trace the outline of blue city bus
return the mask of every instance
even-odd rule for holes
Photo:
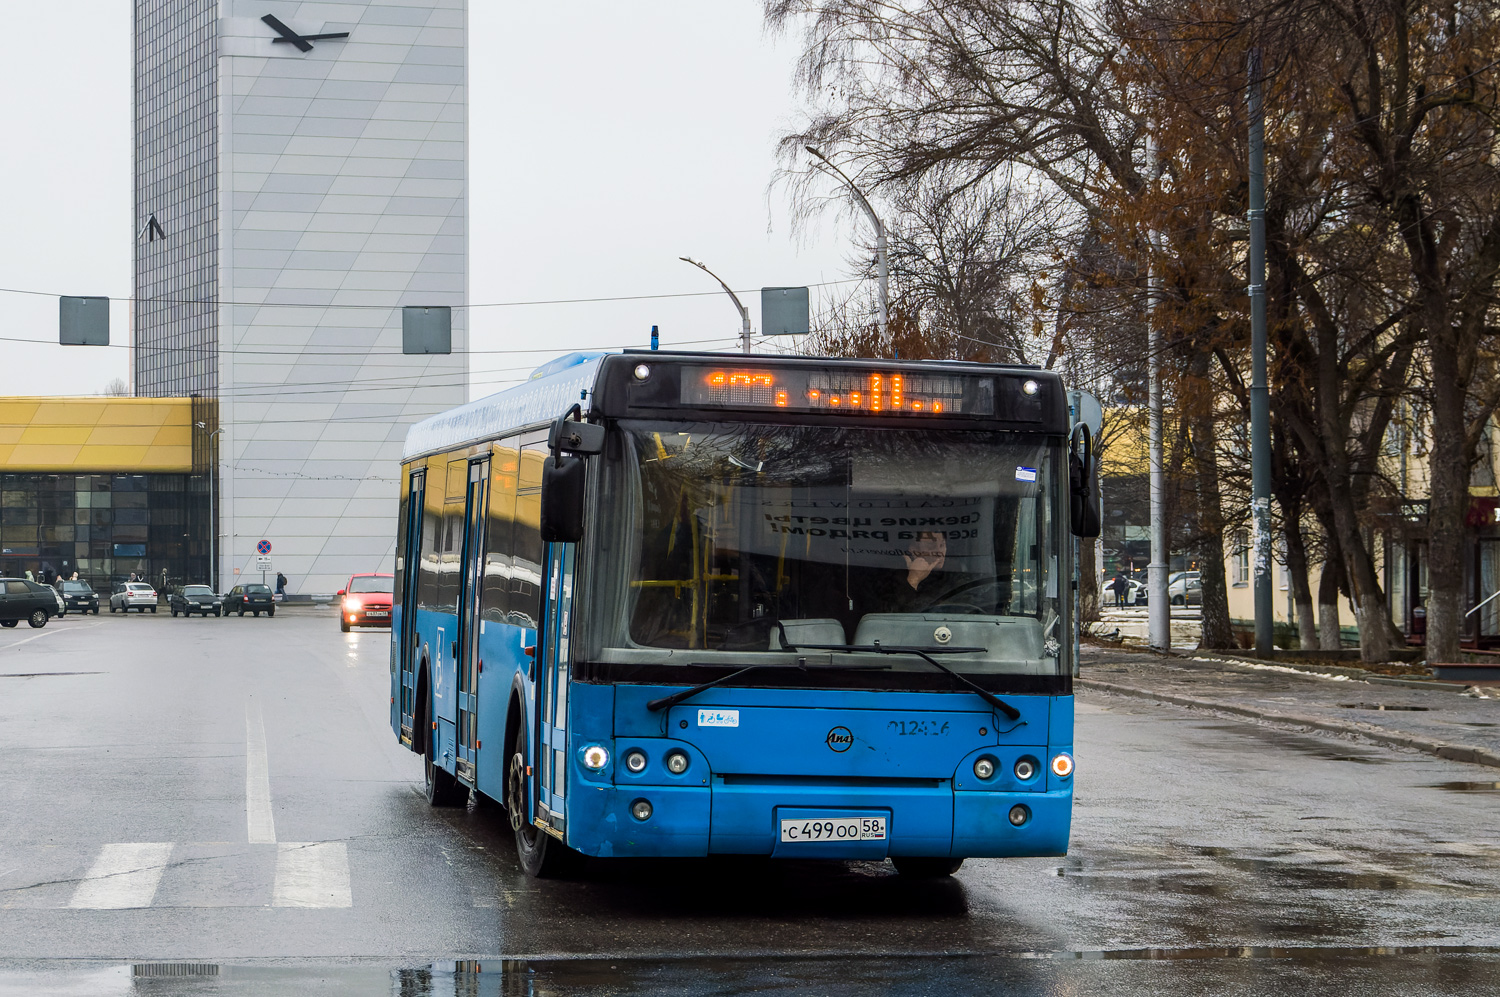
[[[1060,855],[1068,848],[1072,804],[1073,534],[1098,535],[1097,484],[1086,430],[1071,432],[1064,388],[1057,375],[1030,367],[644,351],[563,357],[537,370],[528,382],[418,423],[407,434],[400,492],[391,655],[391,725],[401,742],[424,757],[426,795],[434,806],[460,805],[477,793],[505,808],[524,869],[534,877],[560,874],[584,856],[609,857],[738,855],[892,861],[903,876],[949,876],[966,857]]]

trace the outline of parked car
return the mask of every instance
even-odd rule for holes
[[[98,593],[85,581],[62,580],[57,586],[66,610],[83,614],[91,612],[98,616],[100,610]]]
[[[1173,605],[1200,605],[1202,600],[1201,589],[1201,574],[1197,571],[1184,571],[1173,573],[1168,579],[1168,592],[1169,602]]]
[[[158,595],[153,586],[148,583],[138,582],[125,582],[116,584],[109,600],[109,606],[112,613],[119,612],[128,613],[132,608],[142,613],[148,610],[153,613],[157,612]]]
[[[49,586],[19,578],[0,578],[0,627],[13,628],[24,618],[33,629],[43,627],[52,616],[59,615],[57,592]]]
[[[169,593],[168,604],[174,618],[181,613],[184,617],[199,613],[206,617],[211,614],[218,617],[222,615],[222,600],[209,586],[201,584],[191,584],[182,587],[180,591]]]
[[[349,632],[352,626],[391,627],[391,618],[394,575],[382,573],[353,574],[344,588],[337,593],[342,598],[340,619],[342,632]]]
[[[1105,608],[1121,605],[1131,605],[1135,606],[1146,605],[1148,590],[1146,585],[1134,579],[1129,578],[1125,579],[1125,590],[1123,602],[1116,602],[1114,590],[1114,579],[1111,577],[1105,581],[1101,589],[1101,605]]]
[[[269,586],[259,583],[253,583],[234,586],[226,595],[223,602],[223,612],[226,616],[233,612],[242,617],[248,611],[257,617],[263,611],[269,616],[275,616],[275,607],[273,593]]]

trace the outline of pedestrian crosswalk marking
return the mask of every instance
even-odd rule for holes
[[[111,843],[104,846],[83,880],[75,889],[69,907],[83,909],[120,909],[150,907],[173,849],[173,843]]]
[[[278,849],[272,905],[279,907],[325,908],[345,908],[353,906],[346,846],[343,842],[278,843]]]

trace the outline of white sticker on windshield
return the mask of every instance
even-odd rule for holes
[[[1023,482],[1035,482],[1037,479],[1037,469],[1028,467],[1017,466],[1015,472],[1015,480]]]
[[[739,710],[725,710],[699,709],[697,715],[697,722],[699,727],[739,727]]]

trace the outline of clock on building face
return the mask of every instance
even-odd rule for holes
[[[261,20],[278,33],[279,37],[272,39],[272,43],[284,43],[291,44],[303,52],[310,52],[313,48],[312,42],[316,41],[344,39],[349,37],[349,32],[323,33],[319,34],[301,35],[297,33],[272,14],[262,16]]]

